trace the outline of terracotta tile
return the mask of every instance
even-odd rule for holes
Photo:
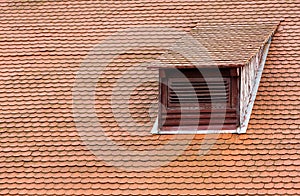
[[[167,1],[141,2],[124,1],[111,3],[102,1],[94,2],[72,1],[68,2],[34,1],[23,2],[11,1],[0,5],[2,10],[0,19],[2,35],[0,45],[0,81],[0,128],[1,159],[0,178],[4,189],[0,190],[1,195],[122,195],[159,195],[238,195],[297,195],[300,182],[298,168],[300,164],[297,148],[299,141],[299,73],[299,40],[300,30],[298,2],[243,2],[197,2]],[[187,150],[173,162],[155,170],[137,172],[120,170],[98,159],[86,149],[77,133],[72,112],[72,90],[75,75],[88,51],[112,33],[124,28],[136,26],[158,25],[162,27],[172,27],[189,31],[199,20],[202,24],[232,22],[248,22],[259,21],[272,22],[277,21],[285,16],[279,32],[275,33],[265,67],[247,134],[238,135],[230,134],[221,134],[210,151],[200,159],[197,152],[205,135],[197,135],[191,143],[191,150]],[[171,140],[174,136],[156,135],[155,138],[134,136],[120,132],[109,105],[112,85],[123,72],[133,64],[156,56],[157,54],[148,54],[138,49],[141,54],[127,54],[115,60],[102,77],[103,81],[97,93],[97,109],[99,120],[114,140],[132,149],[153,149]],[[145,124],[147,115],[141,110],[150,102],[149,97],[157,93],[155,86],[150,85],[140,89],[145,91],[142,95],[132,96],[136,103],[131,106],[134,118]],[[135,68],[136,74],[127,78],[124,88],[133,82],[156,77],[154,71],[147,74]],[[137,130],[137,125],[132,122],[125,124],[132,133]],[[158,164],[154,161],[149,163],[141,162],[141,166]],[[120,113],[125,109],[121,107],[115,110]],[[87,130],[94,131],[94,127],[86,127]],[[148,153],[142,160],[150,158]],[[171,182],[169,186],[160,182]],[[248,184],[239,184],[240,180]]]

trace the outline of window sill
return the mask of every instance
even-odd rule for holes
[[[157,130],[157,132],[150,132],[153,134],[212,134],[229,133],[238,133],[238,131],[236,130],[194,130],[196,131],[190,130],[192,131],[186,130],[170,131],[161,131]]]

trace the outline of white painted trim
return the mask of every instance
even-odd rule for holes
[[[241,134],[246,132],[250,119],[252,111],[256,97],[258,90],[265,63],[267,58],[267,56],[270,46],[272,38],[272,36],[271,36],[266,44],[264,48],[263,54],[260,66],[258,68],[254,84],[253,88],[251,92],[251,96],[247,107],[245,115],[246,115],[243,122],[241,122],[241,126],[237,129],[237,133]]]
[[[190,130],[191,131],[187,130],[180,130],[176,131],[159,131],[156,133],[153,134],[211,134],[228,133],[237,133],[237,130],[194,130],[196,131]]]
[[[151,132],[151,134],[158,134],[159,133],[158,128],[158,117],[156,117],[155,123],[153,125]]]

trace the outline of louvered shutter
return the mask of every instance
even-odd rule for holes
[[[237,89],[236,78],[224,71],[225,74],[221,77],[217,77],[212,74],[205,78],[203,78],[199,73],[198,78],[194,71],[189,70],[185,71],[184,77],[179,77],[177,74],[173,75],[166,70],[165,70],[167,74],[161,87],[161,97],[162,107],[160,110],[160,130],[169,130],[188,129],[191,127],[199,129],[197,130],[218,129],[235,129],[238,124],[236,98],[232,97],[237,95]]]

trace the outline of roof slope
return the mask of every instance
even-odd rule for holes
[[[274,33],[280,23],[272,21],[274,23],[249,22],[244,24],[239,22],[231,23],[225,22],[209,23],[199,24],[189,32],[190,37],[194,42],[198,42],[199,46],[205,48],[205,50],[196,52],[194,59],[198,59],[193,64],[185,59],[182,55],[176,54],[172,51],[168,51],[159,58],[164,64],[162,65],[152,65],[155,67],[160,67],[164,68],[169,67],[175,67],[179,68],[186,67],[238,67],[242,67],[249,63],[250,59],[257,54],[260,48],[264,46],[269,39]],[[186,40],[187,34],[176,41],[176,45],[180,45],[188,44]],[[181,52],[191,54],[190,50]],[[208,55],[210,58],[206,59]]]
[[[273,0],[267,1],[184,1],[177,0],[135,1],[33,1],[10,0],[1,3],[0,24],[0,105],[0,173],[0,195],[48,195],[135,195],[139,194],[184,195],[295,195],[300,194],[300,76],[300,7],[298,1]],[[247,133],[242,135],[232,134],[184,136],[160,135],[149,135],[154,116],[149,115],[147,111],[155,111],[157,94],[156,71],[148,70],[145,61],[157,58],[160,53],[156,51],[152,53],[133,52],[123,53],[106,67],[99,80],[96,93],[96,111],[107,138],[101,138],[92,126],[84,126],[87,134],[94,135],[96,139],[83,142],[84,134],[78,131],[78,122],[74,122],[72,92],[76,74],[89,51],[108,36],[123,28],[151,25],[156,25],[190,31],[197,23],[250,22],[269,22],[278,21],[285,18],[273,38]],[[120,82],[124,88],[131,88],[135,83],[139,84],[131,94],[129,111],[122,108],[122,91],[114,97],[117,104],[110,106],[113,86],[129,67],[134,74],[130,74]],[[145,78],[151,82],[143,83]],[[127,114],[131,114],[132,118],[128,118]],[[117,113],[118,119],[113,118]]]

